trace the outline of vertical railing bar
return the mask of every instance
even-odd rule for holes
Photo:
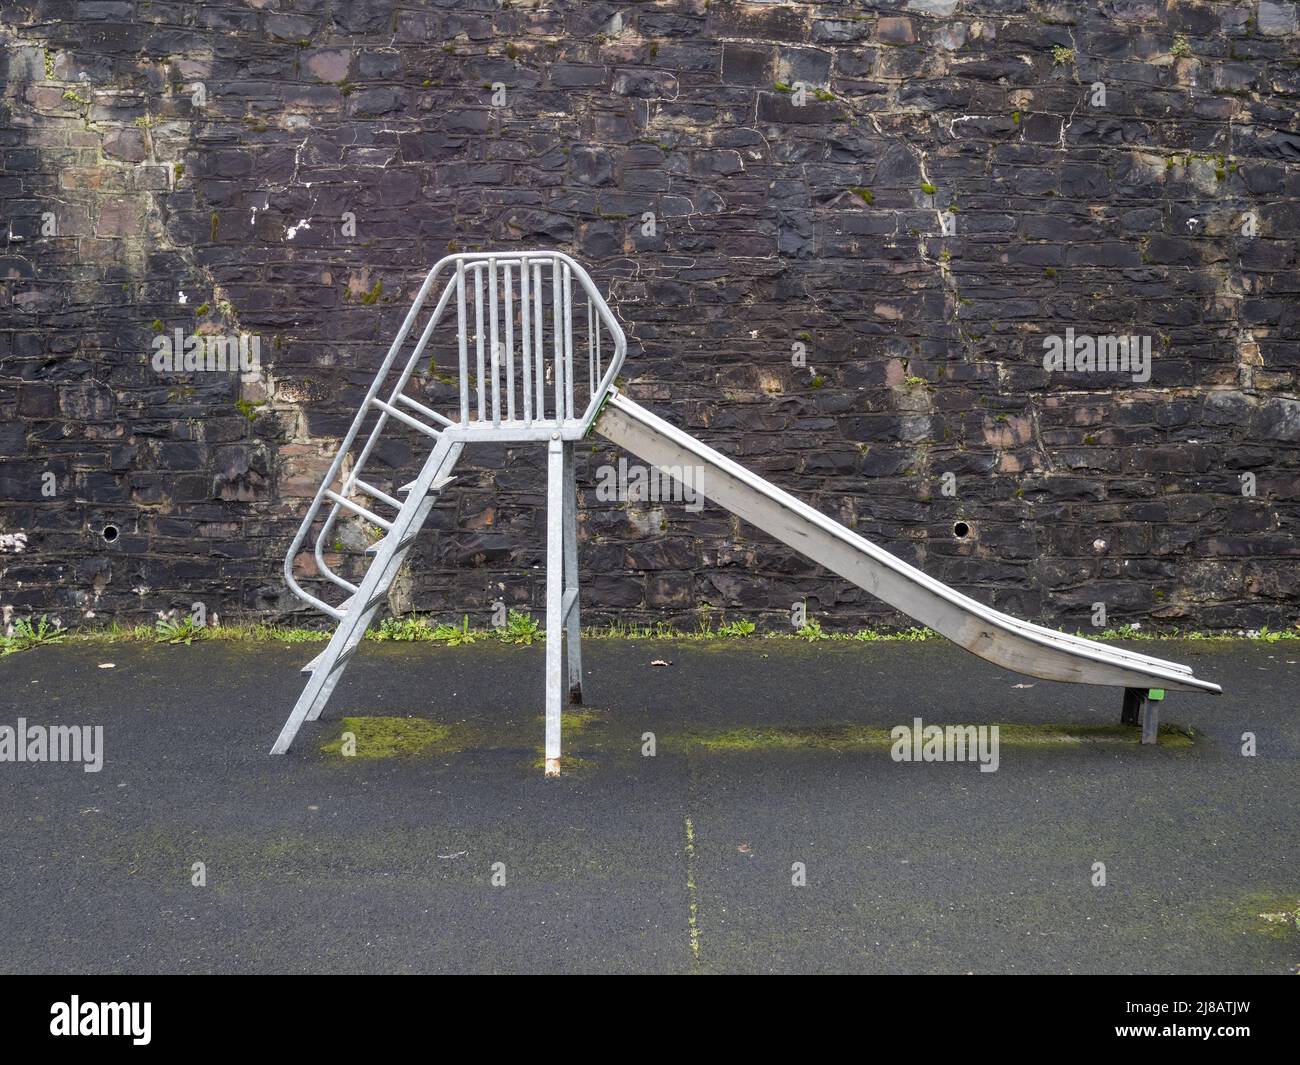
[[[572,420],[574,416],[574,382],[573,359],[571,270],[566,262],[562,270],[564,283],[563,304],[564,334],[564,350],[566,397],[565,417]]]
[[[457,273],[458,316],[459,367],[461,398],[461,426],[467,426],[469,421],[469,394],[465,276],[464,260],[458,260],[456,265]]]
[[[594,305],[589,295],[587,302],[588,355],[589,396],[594,396],[596,388],[595,359]]]
[[[536,413],[536,420],[545,421],[544,343],[544,315],[542,271],[542,263],[535,263],[534,268],[533,280],[535,341],[534,345]]]
[[[595,343],[595,358],[596,368],[595,379],[597,383],[593,390],[593,395],[603,377],[601,350],[601,334],[602,320],[597,313],[594,329]]]
[[[532,425],[534,414],[531,371],[531,335],[529,279],[530,263],[526,257],[521,257],[520,266],[521,357],[523,365],[524,413],[525,424]]]
[[[488,275],[488,295],[491,391],[492,423],[495,428],[500,426],[501,414],[500,389],[500,347],[498,325],[498,309],[499,299],[496,263],[495,258],[489,258],[487,267]]]
[[[562,295],[562,266],[559,258],[553,258],[552,263],[552,354],[555,378],[555,417],[558,426],[565,419],[566,405],[564,395],[564,382],[563,317],[561,305]]]
[[[475,262],[474,267],[475,287],[477,391],[477,408],[479,421],[486,421],[486,389],[485,380],[486,372],[484,342],[484,322],[483,291],[481,263]]]
[[[514,375],[514,316],[512,286],[512,267],[507,261],[503,266],[504,292],[504,314],[506,369],[505,374],[507,405],[507,420],[513,423],[516,419],[515,386]]]

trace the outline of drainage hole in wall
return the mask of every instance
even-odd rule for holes
[[[101,535],[103,539],[106,543],[112,543],[118,539],[119,534],[119,530],[117,526],[110,524],[103,527]]]
[[[971,527],[966,521],[956,521],[953,526],[953,533],[957,538],[962,539],[967,538],[971,532]]]

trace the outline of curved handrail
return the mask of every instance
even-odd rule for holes
[[[339,620],[345,614],[341,609],[334,607],[303,589],[292,574],[293,562],[308,534],[326,494],[335,481],[356,437],[370,410],[371,402],[377,395],[431,288],[448,257],[429,271],[383,361],[349,429],[336,453],[326,477],[322,481],[285,557],[284,572],[287,584],[298,597]]]

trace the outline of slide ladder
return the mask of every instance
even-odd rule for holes
[[[465,445],[545,443],[548,454],[547,632],[555,637],[547,642],[546,760],[549,774],[559,770],[561,696],[564,686],[560,630],[568,631],[567,687],[570,700],[581,700],[580,618],[577,582],[576,495],[573,482],[573,445],[588,433],[602,397],[608,395],[627,348],[623,331],[583,267],[561,252],[461,253],[445,257],[428,273],[338,449],[286,554],[284,572],[288,587],[305,602],[338,622],[326,649],[303,668],[311,676],[271,750],[285,754],[305,721],[317,719],[383,603],[423,524],[446,487]],[[405,458],[424,454],[419,474],[405,485],[385,487],[371,465],[392,474]],[[361,575],[337,573],[339,561],[359,536],[371,540]],[[448,414],[436,411],[444,367],[458,371],[457,408]],[[347,596],[335,604],[324,597],[332,586]]]
[[[387,596],[424,522],[449,483],[466,444],[543,442],[547,449],[546,711],[545,764],[547,775],[559,773],[561,697],[581,702],[582,685],[573,446],[593,430],[669,475],[687,479],[699,493],[973,653],[1015,672],[1050,680],[1124,687],[1123,721],[1143,725],[1143,743],[1156,741],[1156,704],[1166,689],[1219,693],[1218,685],[1196,678],[1187,666],[1034,625],[994,610],[928,576],[632,401],[613,386],[627,348],[622,328],[585,270],[563,252],[458,253],[444,258],[427,274],[286,554],[284,573],[291,591],[338,623],[326,649],[303,668],[310,678],[271,751],[285,753],[304,722],[317,718]],[[457,410],[439,414],[438,350],[458,369]],[[401,486],[382,487],[383,475],[363,474],[371,463],[393,476],[406,457],[424,455],[417,477]],[[370,541],[364,562],[344,575],[336,571],[359,536]],[[347,594],[338,604],[323,598],[332,586]]]

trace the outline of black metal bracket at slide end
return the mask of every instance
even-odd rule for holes
[[[1140,726],[1142,731],[1141,743],[1149,745],[1158,743],[1159,715],[1159,707],[1165,693],[1163,689],[1125,688],[1121,721],[1125,725]]]

